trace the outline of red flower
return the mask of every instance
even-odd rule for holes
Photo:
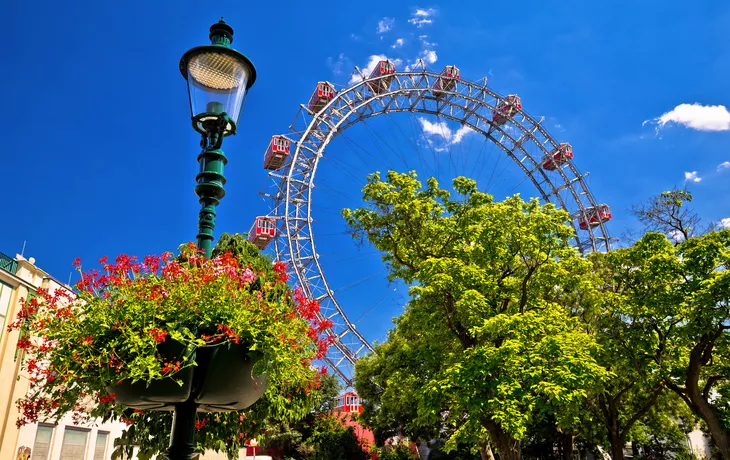
[[[74,261],[73,264],[74,267],[80,267],[81,263],[81,259],[77,257]]]
[[[17,344],[17,348],[24,350],[29,350],[32,345],[32,344],[28,337],[20,337],[18,340]]]
[[[195,428],[199,430],[203,428],[207,423],[208,422],[208,418],[207,417],[200,420],[196,420],[195,423]]]
[[[153,336],[154,340],[159,343],[163,342],[165,341],[168,334],[168,332],[157,328],[152,328],[146,332],[148,333],[148,334]]]
[[[114,401],[116,397],[115,393],[110,393],[112,394],[106,394],[100,397],[99,399],[99,403],[102,404],[112,402]]]
[[[278,275],[276,279],[281,282],[286,282],[288,279],[288,275],[284,272],[286,272],[286,264],[283,262],[274,262],[273,268],[274,270]]]
[[[81,344],[87,346],[91,346],[93,342],[93,337],[90,335],[87,336],[81,340]]]
[[[180,361],[175,361],[177,362],[165,362],[162,368],[160,373],[165,374],[172,372],[178,372],[180,369]]]

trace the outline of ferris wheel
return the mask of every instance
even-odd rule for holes
[[[261,249],[271,248],[276,259],[287,263],[294,282],[321,305],[321,317],[330,319],[334,325],[326,332],[335,340],[324,360],[348,385],[352,385],[354,365],[359,358],[374,349],[351,318],[353,298],[333,288],[333,277],[341,283],[344,270],[318,251],[343,231],[331,233],[329,225],[344,225],[342,221],[325,219],[325,205],[317,206],[318,194],[330,193],[326,202],[332,215],[337,215],[347,200],[341,189],[362,187],[366,175],[384,166],[404,172],[416,168],[430,175],[450,174],[483,177],[482,183],[495,184],[496,178],[510,166],[512,173],[505,180],[513,186],[507,191],[526,191],[569,212],[575,232],[575,245],[582,252],[610,250],[610,240],[605,223],[612,219],[609,206],[595,200],[588,187],[586,177],[574,166],[572,145],[554,139],[541,124],[545,119],[529,116],[517,94],[502,96],[488,87],[486,78],[478,82],[463,80],[457,66],[448,66],[438,73],[432,72],[421,62],[414,68],[398,71],[392,61],[382,59],[367,76],[356,67],[350,84],[340,88],[329,82],[318,82],[307,104],[301,104],[288,133],[273,136],[264,154],[264,166],[273,182],[271,189],[263,194],[270,204],[270,214],[256,218],[248,238]],[[358,126],[365,127],[360,139],[353,139],[344,133]],[[353,244],[337,243],[329,252],[339,255]],[[410,124],[395,123],[396,114],[402,114]],[[341,156],[333,146],[338,143],[349,151]],[[379,303],[372,289],[366,293],[375,305]],[[363,139],[371,139],[375,147],[363,148]],[[359,262],[350,272],[356,272],[369,264]],[[464,148],[466,136],[477,148]],[[384,269],[368,277],[385,277]],[[360,171],[353,168],[355,162],[361,166]],[[424,131],[436,136],[426,137]]]

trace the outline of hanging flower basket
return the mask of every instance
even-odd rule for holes
[[[273,399],[286,397],[294,387],[303,388],[315,379],[316,371],[310,365],[311,360],[323,358],[331,339],[319,337],[332,322],[318,319],[319,304],[288,288],[284,264],[271,262],[245,241],[242,251],[220,253],[207,260],[190,245],[176,259],[170,254],[146,257],[141,261],[122,254],[111,264],[106,258],[100,259],[101,269],[83,272],[75,293],[38,291],[38,296],[28,300],[11,328],[21,330],[20,348],[30,353],[25,365],[30,376],[31,390],[18,404],[21,411],[19,425],[44,419],[59,418],[69,411],[87,412],[92,416],[129,420],[129,410],[169,410],[176,403],[194,401],[202,412],[242,411],[268,391]]]

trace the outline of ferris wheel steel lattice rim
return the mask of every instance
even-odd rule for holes
[[[399,72],[367,79],[356,69],[363,80],[339,91],[319,112],[313,113],[302,103],[286,137],[296,148],[289,154],[283,167],[269,173],[275,184],[275,193],[264,193],[272,202],[271,217],[277,218],[277,233],[273,243],[276,259],[287,263],[305,294],[319,301],[322,307],[319,317],[333,320],[333,326],[325,332],[335,340],[324,360],[348,385],[352,385],[354,363],[365,353],[374,351],[370,343],[359,333],[342,308],[328,283],[317,254],[312,227],[312,194],[317,168],[330,141],[349,127],[377,115],[404,112],[430,114],[454,121],[470,128],[498,146],[522,171],[531,181],[543,200],[571,212],[571,224],[575,231],[575,243],[581,252],[610,250],[610,238],[602,219],[596,227],[578,228],[576,218],[587,219],[587,210],[599,206],[584,181],[588,173],[581,174],[570,159],[550,172],[542,167],[543,158],[560,145],[541,124],[543,118],[537,120],[520,108],[501,125],[493,122],[491,115],[506,98],[488,88],[486,77],[480,83],[459,79],[452,89],[438,88],[441,98],[434,97],[434,86],[441,76],[422,67],[419,71]],[[372,91],[374,84],[384,78],[391,79],[389,90],[377,93]],[[542,155],[537,159],[525,146],[534,145]],[[296,129],[300,117],[303,130]],[[571,208],[565,204],[570,199]],[[565,190],[567,197],[560,196]]]

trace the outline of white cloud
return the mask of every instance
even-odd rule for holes
[[[649,123],[656,123],[659,129],[670,123],[674,123],[682,125],[689,128],[701,131],[721,131],[730,130],[730,113],[724,105],[717,105],[713,106],[709,105],[705,106],[698,103],[690,104],[685,103],[677,106],[672,110],[654,119],[645,121],[642,125]]]
[[[404,43],[404,39],[399,37],[391,47],[393,49],[402,47]]]
[[[684,234],[678,230],[673,230],[669,232],[669,238],[678,243],[682,242],[685,238],[684,239]]]
[[[428,35],[419,35],[418,38],[422,43],[424,48],[432,48],[438,45],[437,44],[432,42],[428,42]]]
[[[381,54],[379,55],[371,55],[365,68],[361,68],[361,72],[366,78],[369,77],[372,72],[381,60],[390,60],[396,67],[402,64],[402,59],[390,59],[386,56]],[[364,79],[358,74],[356,73],[352,75],[349,83],[352,84],[362,81]]]
[[[391,30],[394,23],[394,18],[384,17],[378,23],[377,29],[376,30],[378,34],[381,34],[387,32]]]
[[[327,62],[328,67],[332,70],[333,74],[337,76],[342,75],[343,72],[346,65],[351,66],[350,60],[346,57],[344,53],[340,53],[336,60],[332,57],[328,57]]]
[[[422,126],[422,129],[426,134],[440,136],[446,140],[450,139],[452,137],[452,133],[446,122],[442,121],[434,123],[424,118],[420,117],[418,119]]]
[[[436,62],[438,58],[437,53],[433,50],[423,50],[421,53],[422,58],[423,57],[424,61],[428,63],[428,64],[432,64]]]
[[[730,161],[725,161],[717,166],[717,171],[719,172],[726,169],[730,169]]]
[[[466,134],[474,132],[470,127],[464,125],[460,127],[453,133],[445,121],[432,122],[425,118],[419,117],[418,119],[422,127],[423,132],[427,135],[441,137],[447,144],[451,145],[460,143]],[[431,144],[430,139],[429,142]]]
[[[697,183],[701,181],[703,179],[702,178],[698,176],[697,171],[694,171],[690,172],[686,172],[684,173],[685,179],[685,181],[689,181]]]
[[[407,72],[414,71],[418,67],[422,67],[425,65],[423,59],[419,58],[414,62],[412,64],[409,59],[409,61],[404,70]]]
[[[455,132],[451,143],[454,144],[461,142],[461,141],[465,135],[469,133],[474,132],[469,126],[463,125]]]
[[[434,20],[430,18],[438,12],[434,9],[431,8],[427,9],[417,9],[410,19],[407,21],[411,24],[419,28],[423,27],[425,25],[432,24]]]
[[[415,13],[414,14],[415,17],[427,17],[431,16],[436,13],[436,9],[430,8],[425,10],[421,9],[417,9]]]
[[[728,217],[720,220],[719,224],[721,228],[730,228],[730,217]]]
[[[433,20],[426,18],[421,19],[421,18],[414,17],[414,18],[409,19],[408,22],[414,25],[419,28],[423,27],[425,25],[433,23]]]

